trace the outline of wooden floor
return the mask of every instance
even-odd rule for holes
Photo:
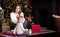
[[[40,33],[35,33],[28,36],[25,37],[60,37],[60,33],[52,30],[48,30],[44,27],[41,27]],[[43,31],[44,31],[44,32],[43,33]]]
[[[56,31],[50,30],[49,30],[45,27],[41,27],[40,32],[41,33],[35,33],[30,36],[27,37],[57,37],[58,36]]]

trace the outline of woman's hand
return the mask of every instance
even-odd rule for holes
[[[19,15],[16,16],[17,20],[19,19]]]

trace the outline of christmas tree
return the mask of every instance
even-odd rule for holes
[[[5,15],[3,16],[8,17],[9,17],[10,12],[12,12],[14,8],[15,4],[16,6],[17,4],[22,6],[22,10],[24,13],[25,17],[28,17],[26,16],[31,15],[32,11],[32,7],[30,1],[31,0],[2,0],[2,7],[4,10]]]

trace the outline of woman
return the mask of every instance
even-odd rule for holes
[[[18,6],[15,6],[14,10],[15,11],[10,13],[11,23],[12,21],[11,30],[13,30],[16,26],[16,25],[18,22],[18,17],[20,16],[24,17],[24,15],[21,9],[21,6],[17,5]],[[22,20],[24,20],[23,23],[25,22],[25,18]],[[26,23],[27,23],[27,22],[26,21]],[[26,25],[25,24],[25,26],[26,26]]]

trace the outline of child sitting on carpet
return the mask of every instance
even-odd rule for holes
[[[16,26],[16,33],[18,34],[22,34],[26,31],[28,31],[28,29],[24,29],[23,24],[24,20],[22,19],[24,19],[21,15],[18,19],[18,22]]]

